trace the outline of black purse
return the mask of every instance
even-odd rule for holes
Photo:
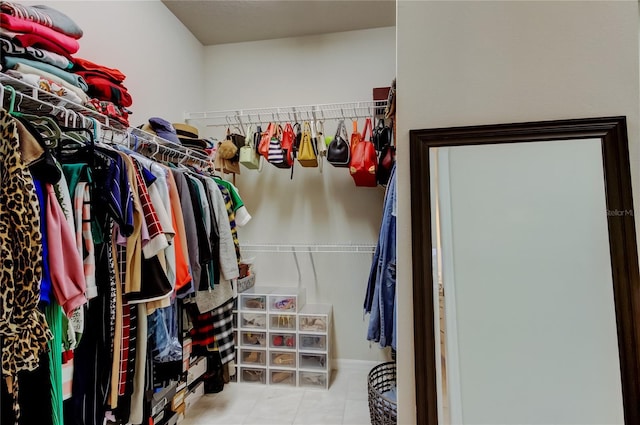
[[[344,120],[340,120],[336,133],[333,139],[330,143],[327,150],[327,161],[335,167],[349,167],[350,161],[350,146],[347,140],[347,134]]]
[[[259,147],[263,132],[260,125],[257,125],[256,130],[253,134],[253,145],[257,154],[260,156]]]
[[[384,147],[391,144],[392,140],[392,131],[390,127],[385,125],[384,119],[380,119],[376,127],[373,132],[373,141],[375,148],[378,152],[382,151]]]

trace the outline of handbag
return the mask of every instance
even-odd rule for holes
[[[269,149],[271,142],[271,140],[274,136],[277,130],[276,123],[269,123],[266,131],[262,133],[258,147],[258,153],[262,156],[267,160],[269,159]]]
[[[304,167],[317,167],[318,163],[316,150],[314,148],[312,140],[311,127],[309,122],[305,121],[303,125],[302,138],[300,143],[300,147],[297,153],[297,158],[299,163]]]
[[[245,141],[245,145],[240,148],[239,160],[240,164],[244,166],[249,169],[258,169],[260,164],[260,157],[256,151],[254,144],[254,134],[251,124],[247,130]]]
[[[390,177],[391,171],[395,162],[395,147],[390,143],[385,146],[382,149],[379,156],[378,165],[376,176],[379,185],[386,185]]]
[[[252,144],[253,140],[253,124],[249,124],[247,127],[246,133],[243,145],[242,147]]]
[[[375,146],[376,151],[382,151],[383,148],[391,143],[392,139],[392,131],[390,127],[385,124],[384,119],[379,119],[378,123],[373,132],[373,142]]]
[[[312,135],[313,145],[317,155],[319,165],[320,173],[322,173],[324,163],[323,158],[326,158],[327,152],[327,145],[325,142],[323,121],[315,121],[312,127]]]
[[[286,168],[293,166],[294,162],[295,150],[296,136],[293,129],[292,125],[290,123],[286,123],[283,132],[282,130],[281,144],[283,152],[287,166]]]
[[[272,164],[278,168],[291,168],[291,163],[289,162],[290,154],[288,150],[284,148],[282,142],[284,138],[282,126],[277,125],[277,131],[272,135],[269,146],[268,153],[268,162]],[[290,134],[287,138],[291,138]],[[289,143],[293,143],[291,140],[291,142],[287,141]]]
[[[231,132],[230,129],[227,129],[227,140],[231,140],[236,147],[237,148],[236,153],[233,158],[228,159],[233,162],[238,162],[239,160],[240,151],[241,147],[245,145],[245,137],[237,127],[236,128],[237,132]]]
[[[365,126],[362,135],[352,136],[350,173],[356,185],[360,187],[377,187],[377,165],[378,161],[377,154],[375,147],[371,139],[372,126],[370,117],[365,120]],[[354,130],[357,130],[356,123],[354,121]],[[369,136],[367,139],[367,132]]]
[[[327,151],[327,161],[335,167],[348,167],[350,162],[350,147],[347,139],[347,135],[344,120],[340,120],[334,137],[329,144]]]
[[[260,125],[257,125],[256,128],[255,132],[253,134],[253,145],[256,152],[260,157],[259,147],[261,139],[263,133],[262,129]]]
[[[327,151],[327,146],[325,143],[323,131],[324,131],[323,121],[315,121],[312,127],[312,135],[313,143],[316,148],[317,156],[320,157],[326,157]]]

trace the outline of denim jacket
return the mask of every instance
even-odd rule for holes
[[[396,176],[394,163],[387,187],[383,209],[383,214],[379,237],[371,266],[364,306],[365,314],[369,313],[370,317],[367,335],[367,340],[379,343],[381,347],[391,346],[395,351],[397,338],[396,325],[396,313],[395,302],[397,249],[396,244]]]

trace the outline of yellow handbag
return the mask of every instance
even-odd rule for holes
[[[300,144],[298,148],[297,157],[299,163],[304,167],[318,167],[318,162],[316,149],[312,141],[312,137],[310,124],[307,120],[303,124],[303,129]]]

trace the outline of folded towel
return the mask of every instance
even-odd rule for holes
[[[26,74],[35,74],[43,77],[56,83],[61,86],[62,86],[71,91],[81,98],[82,102],[80,103],[84,104],[88,102],[89,98],[85,92],[79,88],[75,86],[52,74],[34,67],[25,64],[17,63],[13,69],[19,72]]]
[[[89,87],[87,94],[92,97],[102,100],[110,101],[119,106],[127,107],[132,105],[132,99],[126,88],[122,85],[114,83],[106,78],[94,76],[87,76],[86,81]]]
[[[64,70],[69,70],[73,67],[73,63],[70,60],[63,56],[46,50],[32,47],[22,47],[14,40],[0,36],[0,43],[2,51],[5,55],[25,57],[37,60],[57,67]]]
[[[87,74],[90,73],[96,76],[102,76],[111,80],[116,83],[123,82],[126,77],[120,70],[97,64],[88,60],[76,57],[72,57],[71,60],[74,66],[72,69],[82,76],[84,74],[78,71],[82,71]]]
[[[89,88],[87,83],[83,77],[56,67],[46,63],[13,56],[4,56],[3,61],[6,65],[7,68],[13,68],[18,64],[23,64],[28,65],[46,72],[50,73],[79,88],[86,92]]]
[[[70,17],[56,9],[45,5],[38,5],[28,6],[7,1],[3,1],[0,5],[0,11],[4,13],[34,22],[56,30],[75,39],[81,38],[83,34],[82,30]]]
[[[48,39],[54,42],[65,50],[69,55],[76,53],[79,49],[79,44],[77,40],[53,29],[37,23],[2,13],[0,13],[0,26],[9,30],[17,32],[35,34]]]
[[[45,91],[56,95],[77,104],[83,104],[82,99],[73,92],[51,80],[35,74],[30,74],[24,73],[14,70],[7,70],[5,74]]]

